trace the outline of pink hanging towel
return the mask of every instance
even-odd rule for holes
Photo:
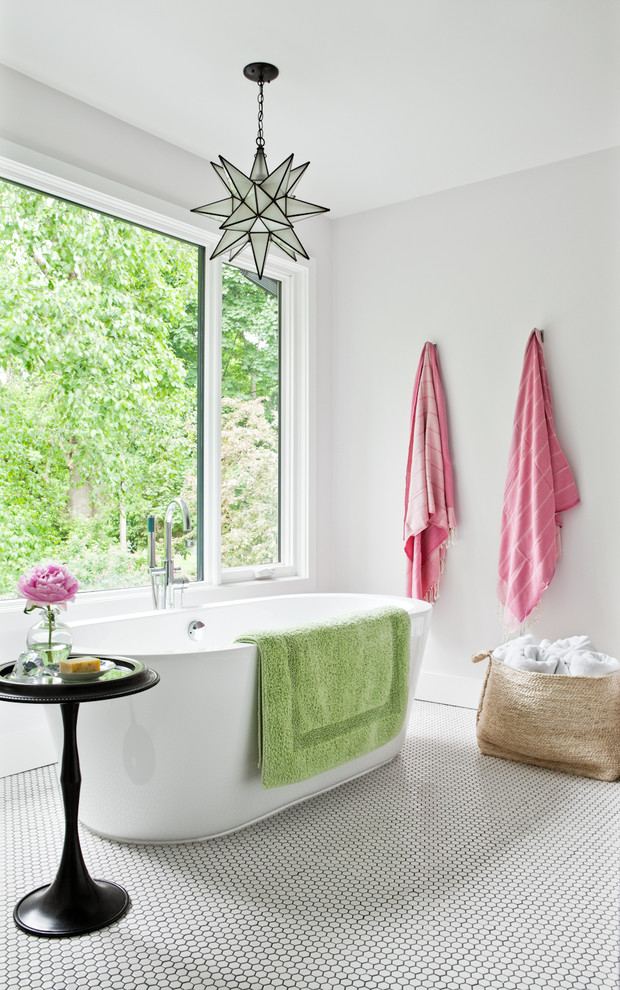
[[[561,449],[555,432],[550,387],[544,360],[541,333],[535,329],[529,338],[517,400],[504,498],[500,546],[498,596],[504,607],[504,626],[507,633],[516,630],[539,602],[542,594],[552,580],[561,552],[560,537],[561,513],[577,505],[580,500],[572,472]]]
[[[414,387],[411,416],[410,438],[406,476],[404,529],[405,551],[408,559],[406,585],[407,596],[432,602],[436,600],[447,547],[455,524],[452,471],[449,454],[446,408],[435,345],[426,341],[419,363]]]

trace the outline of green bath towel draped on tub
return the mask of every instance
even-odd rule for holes
[[[270,788],[303,780],[370,752],[394,738],[402,727],[407,708],[409,663],[410,621],[407,611],[401,608],[387,607],[298,626],[245,634],[235,641],[256,644],[258,652],[258,714],[259,760],[264,788]]]

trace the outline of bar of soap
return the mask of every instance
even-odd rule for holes
[[[77,659],[60,661],[59,668],[59,673],[88,673],[100,671],[100,659],[92,656],[88,656]]]

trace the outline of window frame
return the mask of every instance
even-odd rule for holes
[[[221,563],[221,516],[219,509],[221,498],[221,372],[222,313],[221,299],[222,261],[206,261],[205,295],[214,303],[206,317],[203,437],[205,449],[204,464],[216,465],[209,480],[206,476],[203,484],[204,554],[204,581],[211,586],[308,575],[308,528],[305,523],[308,513],[308,419],[307,382],[309,330],[308,268],[294,268],[287,262],[269,258],[263,274],[280,282],[280,511],[280,562],[273,564],[222,568]],[[251,252],[247,249],[227,264],[243,269],[254,269]]]
[[[202,461],[197,460],[198,474],[202,471],[203,485],[202,513],[203,579],[189,584],[185,597],[191,605],[213,599],[209,593],[236,586],[246,597],[248,590],[264,593],[266,583],[290,580],[311,580],[309,467],[310,457],[310,344],[312,263],[294,263],[284,258],[269,257],[263,274],[281,282],[280,317],[281,345],[280,376],[280,562],[272,565],[225,568],[221,567],[221,367],[222,313],[221,294],[222,260],[208,258],[220,237],[198,225],[189,212],[120,186],[131,198],[120,198],[117,185],[89,175],[92,186],[0,156],[0,177],[38,191],[187,242],[203,249],[204,268],[200,299],[202,306],[198,328],[203,330],[203,373],[198,396],[203,398]],[[122,604],[123,610],[135,603],[137,611],[152,608],[150,588],[139,587],[80,592],[75,605],[104,603],[106,613],[112,603]],[[249,248],[228,264],[255,271]],[[0,602],[0,613],[17,609],[21,600],[11,598]],[[99,187],[114,187],[114,194]]]

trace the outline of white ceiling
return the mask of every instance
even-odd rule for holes
[[[270,169],[293,151],[296,165],[310,159],[311,166],[297,189],[299,196],[332,208],[332,217],[344,215],[614,146],[620,144],[620,0],[304,0],[19,0],[0,0],[0,62],[210,161],[221,154],[243,169],[251,168],[256,132],[256,86],[243,78],[243,65],[258,60],[274,62],[280,69],[279,79],[265,87],[265,139]],[[204,198],[219,198],[223,191],[214,174]]]

